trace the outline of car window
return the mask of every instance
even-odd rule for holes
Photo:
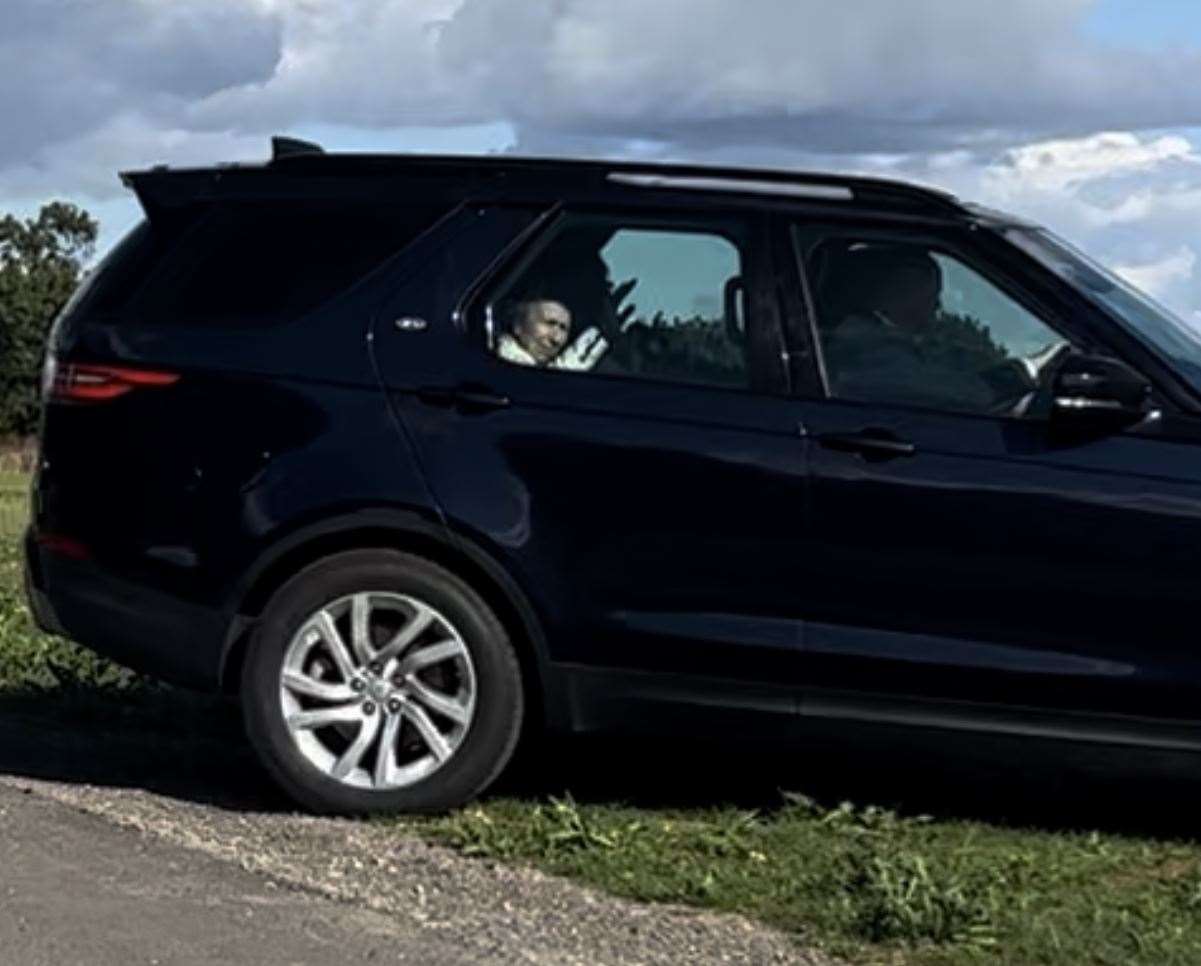
[[[954,256],[924,244],[838,239],[818,244],[809,255],[807,270],[813,285],[818,335],[830,396],[859,401],[916,405],[962,412],[1019,415],[1030,412],[1042,396],[1055,361],[1068,346],[1067,340],[981,273]]]
[[[751,388],[752,378],[748,347],[745,244],[726,232],[646,226],[599,216],[564,217],[534,254],[505,279],[489,297],[490,350],[509,364],[562,371],[736,388]]]
[[[89,311],[143,324],[241,328],[262,327],[298,319],[344,292],[405,246],[444,213],[444,206],[382,206],[376,203],[255,203],[213,207],[172,223],[145,223],[127,239],[88,304]]]

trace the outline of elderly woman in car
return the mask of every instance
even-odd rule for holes
[[[518,364],[564,370],[583,371],[590,369],[601,359],[609,345],[596,327],[590,327],[568,345],[572,323],[571,311],[562,303],[551,298],[531,298],[518,303],[513,317],[512,330],[501,335],[497,345],[497,354],[504,360]]]

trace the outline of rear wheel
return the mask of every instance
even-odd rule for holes
[[[427,560],[393,551],[363,550],[337,554],[307,568],[281,588],[266,606],[247,655],[242,682],[243,711],[249,738],[271,774],[298,803],[318,813],[345,813],[442,810],[460,805],[484,791],[514,754],[524,707],[519,663],[502,625],[480,597],[458,577]]]

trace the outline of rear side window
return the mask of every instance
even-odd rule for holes
[[[237,328],[267,327],[299,319],[350,289],[442,216],[446,207],[338,203],[321,204],[289,201],[215,206],[144,224],[132,233],[110,259],[82,311],[89,315],[144,324]]]
[[[566,216],[545,240],[539,253],[528,259],[491,294],[491,349],[502,361],[525,366],[670,382],[740,389],[753,388],[753,371],[748,336],[744,246],[736,226],[661,225],[591,214]]]

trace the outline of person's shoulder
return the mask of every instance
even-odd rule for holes
[[[528,365],[533,363],[534,359],[530,354],[511,333],[502,333],[497,341],[496,354],[501,358],[507,361]]]

